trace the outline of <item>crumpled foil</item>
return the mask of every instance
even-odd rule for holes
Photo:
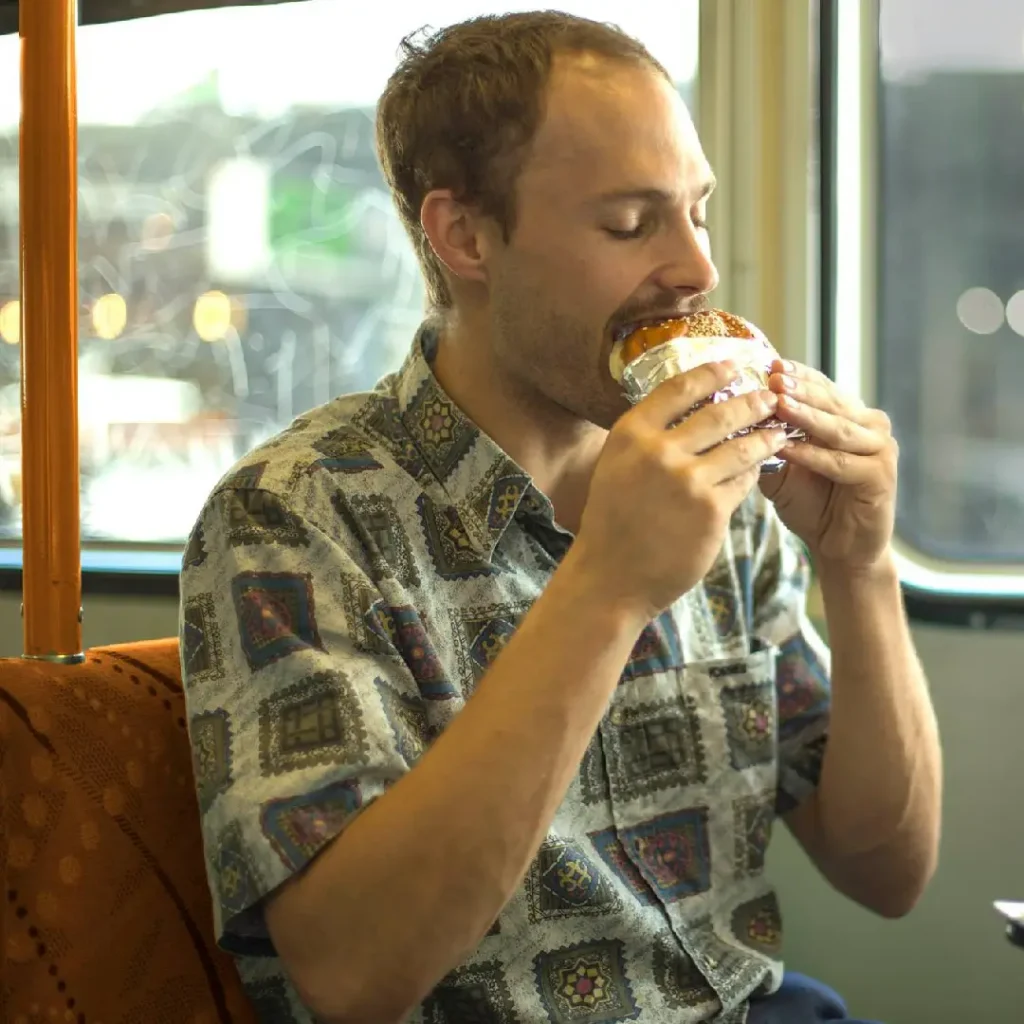
[[[621,384],[629,402],[636,404],[667,379],[707,363],[732,359],[740,367],[739,376],[730,385],[696,404],[683,420],[706,405],[721,402],[735,396],[767,388],[771,365],[781,357],[757,328],[753,328],[755,338],[688,336],[676,338],[648,350],[625,367],[622,375]],[[788,425],[775,417],[770,417],[753,427],[736,432],[730,438],[749,433],[751,429],[786,428],[789,440],[801,440],[807,438],[803,430]],[[785,466],[785,461],[772,455],[761,463],[761,473],[776,473]]]

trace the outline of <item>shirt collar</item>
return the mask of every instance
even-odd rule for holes
[[[432,369],[440,337],[439,323],[429,319],[420,327],[406,360],[393,379],[392,392],[397,400],[399,418],[427,471],[440,485],[477,549],[490,560],[509,523],[516,517],[531,519],[556,530],[553,507],[549,499],[536,487],[528,473],[462,411],[440,385]]]

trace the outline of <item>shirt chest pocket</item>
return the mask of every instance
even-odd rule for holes
[[[708,783],[729,792],[774,788],[777,771],[778,741],[778,716],[775,671],[778,649],[759,642],[747,656],[704,661],[689,665],[684,669],[682,683],[684,692],[700,693],[702,738],[709,763]]]
[[[619,691],[600,731],[612,804],[620,811],[629,806],[628,818],[663,813],[689,801],[712,802],[727,790],[759,791],[774,785],[777,753],[777,717],[774,678],[776,648],[760,646],[744,656],[694,661],[675,671],[626,684]]]

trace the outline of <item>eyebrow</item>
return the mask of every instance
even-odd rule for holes
[[[676,197],[673,193],[663,189],[651,187],[617,189],[601,194],[595,198],[594,202],[599,205],[625,201],[642,201],[654,204],[667,205],[674,201]],[[701,201],[705,199],[713,192],[717,185],[717,181],[713,175],[709,175],[705,180],[700,190],[696,201]]]

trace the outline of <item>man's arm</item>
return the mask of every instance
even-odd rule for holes
[[[615,609],[590,579],[575,571],[571,554],[483,680],[472,699],[416,766],[349,826],[341,838],[269,904],[266,918],[270,934],[304,1001],[327,1022],[398,1022],[426,996],[435,982],[474,950],[519,884],[566,791],[644,623],[641,618]]]
[[[787,815],[787,824],[830,882],[851,899],[886,917],[903,916],[916,903],[934,872],[938,854],[941,808],[941,757],[937,725],[924,674],[916,654],[905,615],[897,571],[889,558],[871,574],[822,575],[820,579],[832,654],[832,704],[829,734],[819,785],[810,798]]]
[[[757,423],[769,408],[762,396],[747,396],[702,409],[674,431],[667,428],[736,371],[727,367],[702,367],[667,384],[621,419],[610,435],[593,478],[578,537],[548,585],[457,717],[411,770],[350,824],[310,866],[270,899],[265,919],[274,944],[307,1006],[328,1024],[394,1024],[407,1016],[443,977],[471,953],[517,888],[555,815],[643,626],[704,576],[720,549],[730,516],[756,480],[758,463],[785,442],[781,433],[758,431],[708,450],[743,424]]]

